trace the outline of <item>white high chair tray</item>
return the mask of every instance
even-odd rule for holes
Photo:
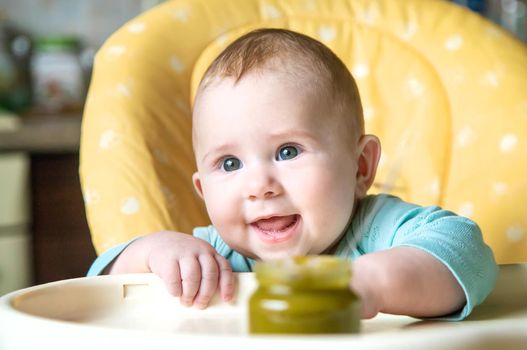
[[[461,322],[424,321],[408,317],[381,314],[371,320],[362,321],[361,334],[345,336],[252,336],[247,333],[247,300],[256,286],[253,273],[237,274],[237,296],[231,304],[216,299],[205,311],[181,306],[178,299],[168,294],[159,278],[151,274],[137,274],[114,276],[103,276],[60,281],[16,291],[0,298],[0,350],[27,349],[131,349],[179,349],[184,348],[235,349],[243,347],[251,350],[268,349],[273,346],[290,349],[413,349],[527,349],[527,264],[501,266],[497,288],[482,306],[477,307],[469,319]]]

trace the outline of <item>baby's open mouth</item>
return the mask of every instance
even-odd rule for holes
[[[274,216],[269,218],[263,219],[258,220],[250,224],[259,230],[270,235],[286,231],[290,228],[296,224],[299,219],[299,215],[295,214],[296,215],[280,216]]]
[[[290,241],[300,233],[301,221],[301,216],[297,214],[292,215],[280,216],[274,216],[260,219],[255,221],[250,224],[259,239],[266,244],[270,244],[273,245],[285,243]]]

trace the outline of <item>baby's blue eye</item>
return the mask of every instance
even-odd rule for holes
[[[239,159],[232,157],[231,157],[223,160],[222,165],[222,169],[228,172],[234,171],[240,169],[241,167],[241,163]]]
[[[279,160],[287,160],[295,158],[300,152],[299,151],[297,147],[291,146],[284,146],[279,149],[276,159]]]

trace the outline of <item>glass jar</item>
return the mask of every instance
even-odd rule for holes
[[[12,91],[16,83],[17,79],[16,68],[12,58],[7,48],[7,39],[5,33],[0,26],[0,108],[12,109]]]
[[[0,8],[0,107],[13,112],[20,112],[29,107],[31,100],[29,69],[28,63],[31,50],[31,42],[28,36],[11,25],[8,21],[6,13]]]
[[[83,103],[85,90],[83,73],[78,54],[79,43],[76,37],[64,36],[66,37],[48,37],[40,38],[36,41],[34,55],[31,62],[31,67],[33,86],[34,103],[36,108],[39,112],[50,113],[76,111],[81,110]]]
[[[309,256],[257,263],[254,269],[259,286],[249,300],[249,332],[255,334],[267,333],[278,334],[298,334],[355,333],[359,331],[360,325],[360,303],[358,298],[349,287],[351,275],[351,262],[332,256]]]

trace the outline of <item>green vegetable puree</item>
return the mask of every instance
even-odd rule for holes
[[[350,290],[351,266],[350,262],[331,256],[307,256],[264,262],[258,262],[255,266],[255,271],[259,286],[249,301],[249,332],[255,334],[269,333],[276,334],[310,334],[333,333],[355,333],[359,331],[360,323],[360,304],[357,296]]]

